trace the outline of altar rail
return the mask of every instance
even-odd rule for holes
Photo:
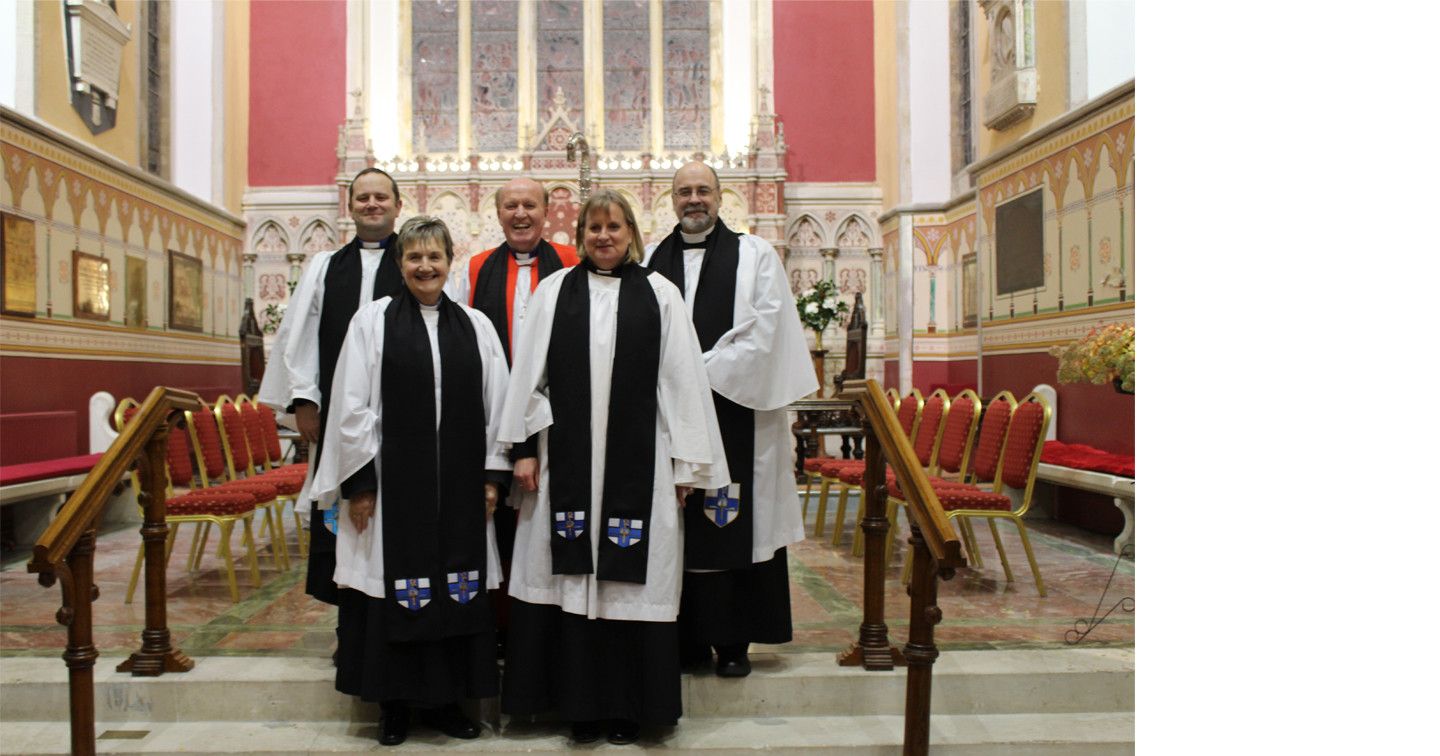
[[[943,617],[937,605],[937,577],[948,580],[966,564],[958,538],[940,506],[926,474],[880,385],[874,380],[846,382],[838,398],[854,402],[865,434],[864,510],[860,525],[865,537],[863,618],[856,643],[836,657],[841,666],[862,665],[868,670],[889,670],[896,664],[908,664],[903,755],[920,756],[929,751],[932,667],[939,654],[934,644],[934,627]],[[910,545],[913,551],[913,573],[910,584],[910,634],[902,655],[889,644],[884,617],[885,546],[888,538],[886,459],[905,495],[911,530]]]
[[[168,438],[185,410],[202,411],[200,397],[190,392],[156,386],[136,413],[35,544],[28,568],[46,588],[60,581],[62,605],[56,616],[59,623],[68,627],[67,647],[62,657],[69,669],[71,753],[84,756],[96,754],[93,666],[99,655],[93,643],[92,604],[99,592],[93,581],[93,560],[97,523],[111,494],[132,463],[137,461],[144,490],[136,492],[145,513],[141,532],[145,549],[146,627],[142,634],[142,647],[119,667],[138,676],[157,676],[169,671],[189,671],[194,663],[181,652],[171,648],[165,604],[165,543],[168,532],[165,516],[166,471],[165,460]]]

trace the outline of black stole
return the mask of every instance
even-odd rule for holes
[[[321,395],[319,410],[321,438],[327,422],[331,387],[335,366],[351,320],[359,306],[362,265],[361,240],[357,237],[332,255],[325,276],[325,292],[321,307],[319,327],[320,374],[318,387]],[[338,590],[333,581],[335,537],[324,524],[320,512],[315,511],[311,521],[310,562],[316,569],[307,571],[307,593],[324,602],[338,604]],[[371,300],[396,295],[405,289],[399,267],[394,258],[396,235],[392,234],[386,241],[373,286]],[[317,440],[310,453],[309,461],[312,467],[318,465],[323,450],[321,441]]]
[[[552,566],[553,574],[595,574],[598,579],[645,584],[655,476],[655,444],[661,325],[658,301],[647,278],[651,272],[634,263],[623,264],[612,273],[621,279],[607,429],[600,521],[589,522],[591,499],[591,447],[590,314],[589,275],[596,268],[588,258],[566,274],[558,293],[548,354],[548,382],[553,421],[548,436]],[[600,528],[598,567],[592,562],[589,529]]]
[[[686,569],[748,569],[752,563],[753,538],[754,412],[711,391],[732,481],[740,486],[739,509],[726,526],[718,526],[704,512],[705,491],[697,491],[688,497],[684,513],[686,525]],[[733,319],[740,238],[719,219],[706,240],[704,257],[694,296],[693,321],[702,351],[708,351],[733,325]],[[684,256],[685,245],[679,225],[661,242],[651,257],[649,266],[672,281],[683,294],[686,290]]]
[[[441,356],[441,415],[437,432],[431,347],[418,302],[406,289],[386,307],[381,370],[381,398],[384,421],[381,446],[380,487],[385,512],[383,516],[387,637],[391,642],[425,640],[485,632],[493,625],[489,595],[485,589],[486,559],[485,468],[473,461],[474,446],[485,444],[486,412],[483,399],[483,369],[473,324],[460,307],[442,294],[439,310],[438,339]]]
[[[486,315],[494,326],[500,339],[508,364],[512,364],[510,324],[511,320],[511,292],[507,290],[509,259],[513,254],[507,243],[502,243],[481,265],[473,285],[471,306]],[[534,251],[532,282],[537,282],[565,267],[554,247],[543,238]]]

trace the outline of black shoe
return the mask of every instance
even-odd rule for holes
[[[397,708],[384,712],[380,717],[377,736],[379,744],[387,746],[394,746],[402,744],[406,740],[408,735],[409,715],[408,708]]]
[[[748,643],[743,643],[717,647],[716,675],[722,677],[736,678],[748,676],[752,670],[748,656]]]
[[[623,745],[634,743],[638,740],[640,727],[638,722],[620,719],[611,720],[610,731],[607,739],[610,744]]]
[[[423,710],[422,718],[427,725],[439,730],[445,734],[458,739],[473,739],[479,737],[481,731],[479,727],[461,712],[458,704],[453,703],[439,708]]]
[[[577,743],[583,744],[594,742],[599,739],[601,730],[601,721],[578,721],[572,723],[572,739]]]

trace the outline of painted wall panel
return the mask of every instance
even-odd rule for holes
[[[872,57],[874,15],[871,2],[816,2],[778,2],[774,3],[775,110],[784,126],[787,145],[786,166],[789,181],[875,181],[875,63]]]
[[[322,185],[333,181],[337,165],[335,154],[338,125],[344,120],[346,60],[346,3],[323,0],[298,0],[294,2],[257,2],[251,4],[250,50],[249,185],[256,186]]]

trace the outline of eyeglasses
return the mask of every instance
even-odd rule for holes
[[[706,198],[712,195],[714,191],[710,186],[703,186],[693,189],[689,187],[684,187],[679,189],[674,192],[676,196],[687,199],[693,196],[697,196],[702,198]]]

